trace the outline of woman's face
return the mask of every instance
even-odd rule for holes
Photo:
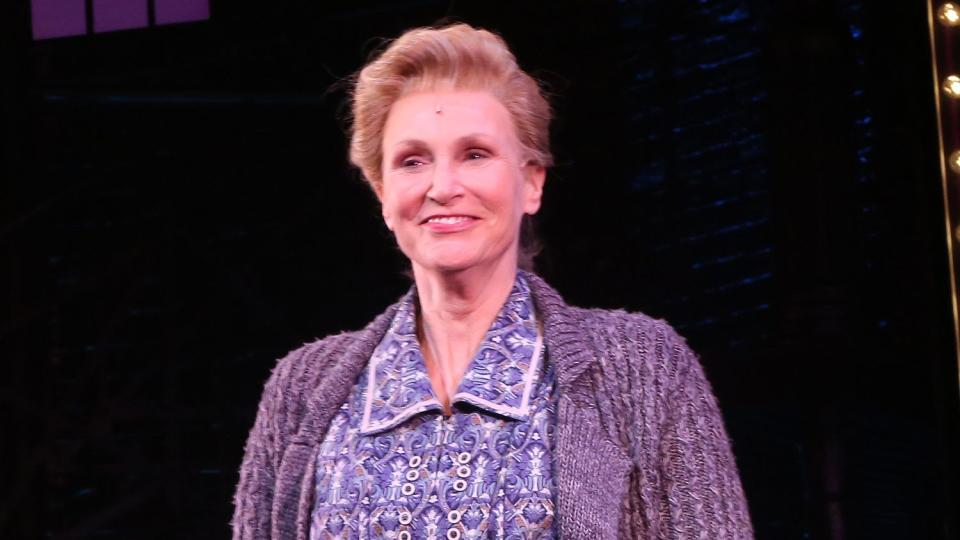
[[[545,173],[544,168],[527,162],[508,110],[488,91],[419,91],[403,97],[392,106],[385,125],[383,143],[382,183],[376,190],[382,204],[383,218],[396,237],[399,246],[416,269],[446,272],[485,267],[492,269],[502,264],[516,265],[519,229],[523,214],[534,214],[539,209]]]

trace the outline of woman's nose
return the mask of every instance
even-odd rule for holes
[[[439,204],[445,205],[462,194],[462,185],[457,171],[452,163],[446,163],[438,162],[433,171],[430,188],[427,193],[427,197],[435,201]]]

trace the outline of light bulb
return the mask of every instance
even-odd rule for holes
[[[943,25],[952,27],[960,25],[960,8],[955,4],[951,2],[947,2],[940,7],[937,14],[938,20],[940,20]]]
[[[955,150],[949,155],[948,160],[948,164],[951,170],[960,175],[960,150]]]
[[[942,87],[944,93],[953,98],[960,98],[960,76],[954,75],[949,75],[944,81]]]

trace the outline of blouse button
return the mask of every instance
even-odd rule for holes
[[[462,465],[457,468],[456,473],[458,477],[462,478],[466,478],[470,476],[471,470],[469,466],[465,465]]]
[[[448,523],[455,524],[459,522],[461,518],[461,513],[456,510],[451,510],[448,514]]]
[[[409,467],[414,468],[421,466],[422,460],[421,456],[418,456],[414,455],[416,456],[411,456],[408,461]]]
[[[406,496],[410,496],[411,495],[415,492],[415,488],[414,484],[410,483],[404,483],[401,489],[401,493]]]
[[[470,462],[471,458],[471,456],[469,452],[462,452],[457,455],[457,459],[458,463],[462,464],[466,464]]]
[[[398,540],[412,540],[412,536],[410,532],[408,531],[401,531],[398,535]]]
[[[403,510],[399,514],[398,520],[400,524],[406,525],[411,523],[412,519],[412,514],[408,511]],[[404,532],[407,532],[408,536],[406,537],[409,538],[409,532],[405,531],[401,531],[401,539]]]
[[[467,481],[461,478],[457,478],[453,483],[453,489],[457,491],[462,491],[466,490],[467,486]]]
[[[406,472],[406,479],[411,482],[415,481],[419,479],[419,471],[414,469],[411,469]]]
[[[446,531],[446,536],[448,540],[459,540],[461,536],[459,529],[455,528],[451,528]]]

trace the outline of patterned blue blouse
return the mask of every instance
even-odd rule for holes
[[[518,273],[512,292],[484,338],[452,400],[453,415],[445,417],[431,386],[416,335],[415,287],[403,299],[387,333],[373,353],[367,367],[331,423],[317,457],[314,506],[311,519],[310,540],[381,538],[404,540],[555,538],[551,445],[555,407],[553,370],[546,363],[529,287],[522,273]]]

